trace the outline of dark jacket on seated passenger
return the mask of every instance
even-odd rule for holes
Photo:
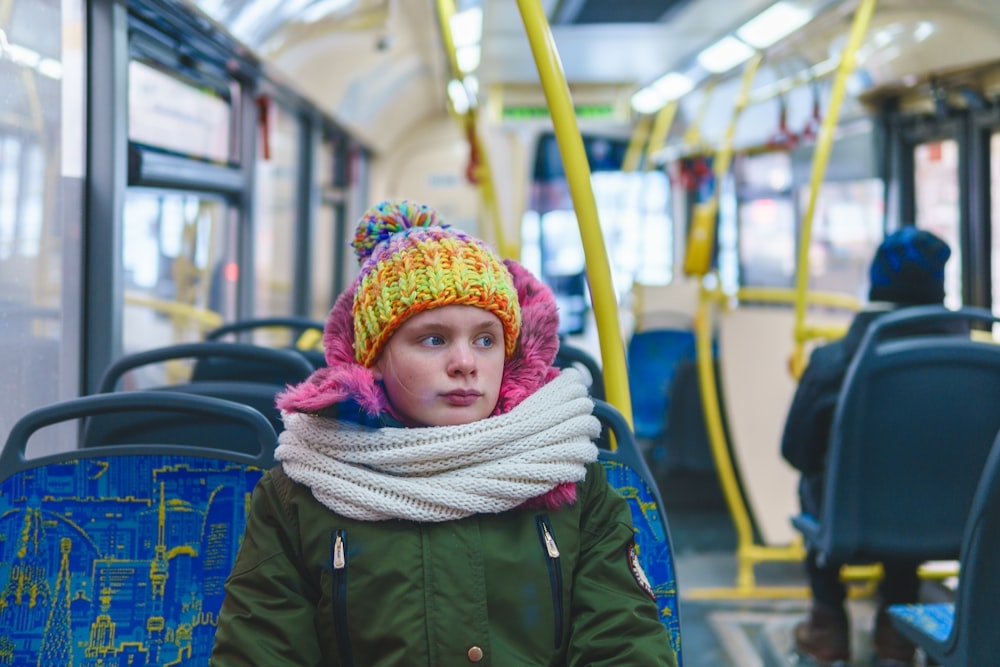
[[[815,348],[801,377],[787,416],[781,446],[782,456],[802,474],[799,491],[802,512],[819,517],[821,510],[828,444],[836,406],[847,372],[869,326],[881,315],[906,306],[942,304],[944,299],[944,267],[951,253],[948,244],[928,231],[907,225],[885,237],[873,257],[869,271],[869,307],[856,315],[843,339]],[[944,321],[894,328],[887,337],[896,337],[919,334],[968,333],[968,324],[964,322]]]
[[[858,312],[843,339],[816,348],[811,354],[809,363],[802,375],[787,416],[781,445],[782,457],[802,473],[799,486],[800,503],[803,511],[818,517],[821,513],[828,444],[837,402],[850,365],[870,325],[883,315],[894,310],[891,304],[878,304],[882,306]],[[885,339],[924,334],[969,334],[968,322],[950,321],[900,327],[887,333]]]

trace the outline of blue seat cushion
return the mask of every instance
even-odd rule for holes
[[[951,633],[954,622],[954,603],[926,603],[918,604],[892,605],[888,610],[891,616],[939,643],[945,642]]]

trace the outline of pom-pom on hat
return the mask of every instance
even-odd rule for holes
[[[942,303],[944,296],[944,267],[951,253],[947,243],[928,231],[918,229],[913,226],[905,226],[886,237],[876,251],[870,269],[870,300],[912,305]]]
[[[383,202],[369,209],[360,219],[352,244],[361,266],[353,303],[355,359],[363,366],[371,367],[396,329],[409,317],[425,310],[448,305],[469,305],[482,308],[496,315],[503,325],[505,354],[510,359],[516,347],[521,324],[520,307],[511,275],[500,259],[484,242],[445,224],[435,210],[425,205],[402,200]]]

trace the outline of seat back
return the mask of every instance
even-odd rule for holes
[[[1000,634],[996,630],[995,622],[1000,616],[1000,568],[996,567],[1000,559],[1000,432],[998,432],[975,493],[965,531],[961,557],[961,568],[955,604],[955,614],[953,630],[955,659],[946,663],[957,665],[990,665],[1000,654]]]
[[[633,333],[627,347],[628,378],[634,418],[636,436],[645,439],[658,439],[666,432],[671,389],[677,368],[681,362],[695,360],[695,341],[693,333],[689,330],[649,329]]]
[[[810,541],[831,562],[894,557],[917,560],[954,559],[959,555],[963,527],[971,504],[973,491],[1000,423],[1000,346],[987,342],[977,342],[964,335],[898,335],[902,331],[926,330],[930,326],[946,327],[972,320],[991,324],[996,320],[989,311],[967,308],[953,312],[940,307],[907,308],[878,318],[869,328],[848,371],[835,412],[829,446],[827,475],[819,530]]]
[[[656,597],[661,620],[668,629],[672,646],[678,659],[678,666],[682,667],[681,623],[676,574],[669,528],[659,491],[640,451],[632,431],[622,414],[610,404],[600,400],[595,400],[594,414],[601,422],[604,431],[613,433],[617,446],[615,450],[599,449],[599,458],[609,482],[626,500],[630,508],[639,561],[649,580]]]
[[[205,340],[211,342],[220,342],[227,336],[235,337],[246,332],[275,329],[286,330],[292,342],[288,348],[304,357],[315,369],[326,366],[324,351],[315,348],[301,349],[294,345],[307,331],[312,333],[321,341],[325,324],[321,321],[300,317],[274,317],[242,320],[225,324],[205,334]],[[193,381],[220,380],[269,381],[282,372],[283,365],[262,360],[237,360],[225,357],[206,357],[197,359],[192,376]]]
[[[602,369],[596,359],[584,349],[571,345],[561,341],[554,363],[559,368],[581,367],[590,378],[590,393],[592,397],[601,400],[605,399],[605,392]]]
[[[310,330],[317,330],[321,335],[326,324],[322,321],[301,317],[272,317],[270,318],[254,318],[228,323],[206,333],[205,341],[217,341],[229,335],[269,328],[287,329],[293,336],[299,336]]]
[[[263,453],[277,437],[264,417],[250,408],[217,399],[155,392],[126,392],[73,399],[28,413],[15,424],[0,455],[0,535],[0,579],[6,586],[0,613],[3,653],[12,665],[163,664],[207,664],[212,646],[216,619],[224,596],[224,584],[242,539],[250,495],[262,473]],[[31,434],[45,426],[99,414],[170,410],[234,421],[256,435],[257,455],[149,442],[134,446],[93,447],[27,460],[24,453]]]
[[[156,387],[150,391],[194,394],[234,401],[254,408],[267,417],[276,432],[283,430],[281,416],[274,403],[276,394],[285,388],[286,384],[303,380],[313,371],[312,366],[296,352],[238,343],[205,342],[171,345],[125,356],[109,366],[102,376],[99,385],[99,392],[113,392],[124,374],[134,368],[184,358],[208,359],[219,358],[238,363],[260,362],[279,371],[276,375],[257,381],[199,381]],[[194,417],[181,421],[170,415],[148,415],[137,411],[113,417],[95,416],[87,419],[82,445],[85,449],[97,445],[128,444],[137,441],[155,441],[167,444],[187,444],[249,452],[247,441],[235,435],[229,426],[208,423],[205,418]]]

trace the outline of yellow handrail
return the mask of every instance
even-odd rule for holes
[[[690,597],[801,597],[809,592],[799,589],[777,588],[768,589],[756,587],[753,568],[756,563],[775,560],[800,560],[806,554],[800,538],[787,546],[756,545],[748,510],[739,488],[722,425],[711,347],[712,333],[711,310],[715,303],[723,301],[725,297],[717,286],[713,291],[702,287],[695,322],[697,364],[709,441],[727,503],[730,509],[737,534],[737,572],[735,589],[696,593]],[[810,243],[811,223],[819,188],[824,176],[847,76],[853,67],[856,52],[874,10],[875,0],[863,0],[856,13],[849,40],[843,53],[828,112],[821,129],[814,157],[810,197],[800,238],[798,271],[794,302],[796,319],[796,347],[790,364],[794,375],[802,370],[802,346],[807,332],[810,336],[836,337],[844,332],[838,327],[805,326],[802,321],[807,303],[820,303],[851,308],[858,304],[848,296],[837,298],[829,294],[808,295],[806,289],[808,281],[808,251]],[[788,292],[762,288],[743,288],[737,295],[743,299],[787,302]]]
[[[684,264],[684,271],[690,275],[704,276],[710,270],[715,238],[720,197],[723,181],[728,173],[734,151],[735,133],[739,118],[747,104],[752,83],[758,69],[763,59],[763,54],[759,52],[745,65],[741,88],[722,142],[715,153],[713,161],[713,169],[715,184],[710,198],[694,207],[691,223],[688,232]]]
[[[654,159],[655,153],[663,148],[676,115],[679,105],[679,100],[672,100],[665,105],[657,112],[649,138],[645,159],[645,169],[648,171],[655,168]]]
[[[796,274],[796,285],[797,299],[795,304],[794,345],[791,364],[793,373],[797,378],[805,366],[804,345],[814,330],[804,325],[809,277],[809,251],[811,243],[812,226],[820,187],[823,182],[832,147],[833,135],[838,122],[848,77],[855,68],[857,51],[866,32],[877,4],[876,0],[861,0],[855,14],[848,41],[841,55],[840,63],[833,83],[829,103],[816,141],[811,174],[809,196],[800,227]]]
[[[219,313],[200,307],[184,303],[155,298],[132,292],[125,292],[124,297],[124,302],[129,305],[144,306],[167,315],[176,320],[184,320],[192,322],[204,333],[213,329],[217,328],[223,324],[223,318]]]
[[[700,147],[705,143],[701,134],[701,126],[707,116],[707,112],[709,107],[714,90],[714,82],[709,82],[704,89],[700,103],[692,122],[686,130],[683,136],[682,141],[687,148]]]
[[[637,122],[630,139],[622,164],[621,168],[623,172],[634,172],[638,170],[644,153],[643,148],[648,142],[652,125],[652,117],[648,115],[642,115]]]
[[[590,178],[590,169],[565,77],[548,22],[538,0],[518,0],[518,5],[551,115],[557,140],[582,238],[588,279],[598,333],[607,401],[623,414],[631,427],[633,422],[624,351],[618,315],[617,303]]]

